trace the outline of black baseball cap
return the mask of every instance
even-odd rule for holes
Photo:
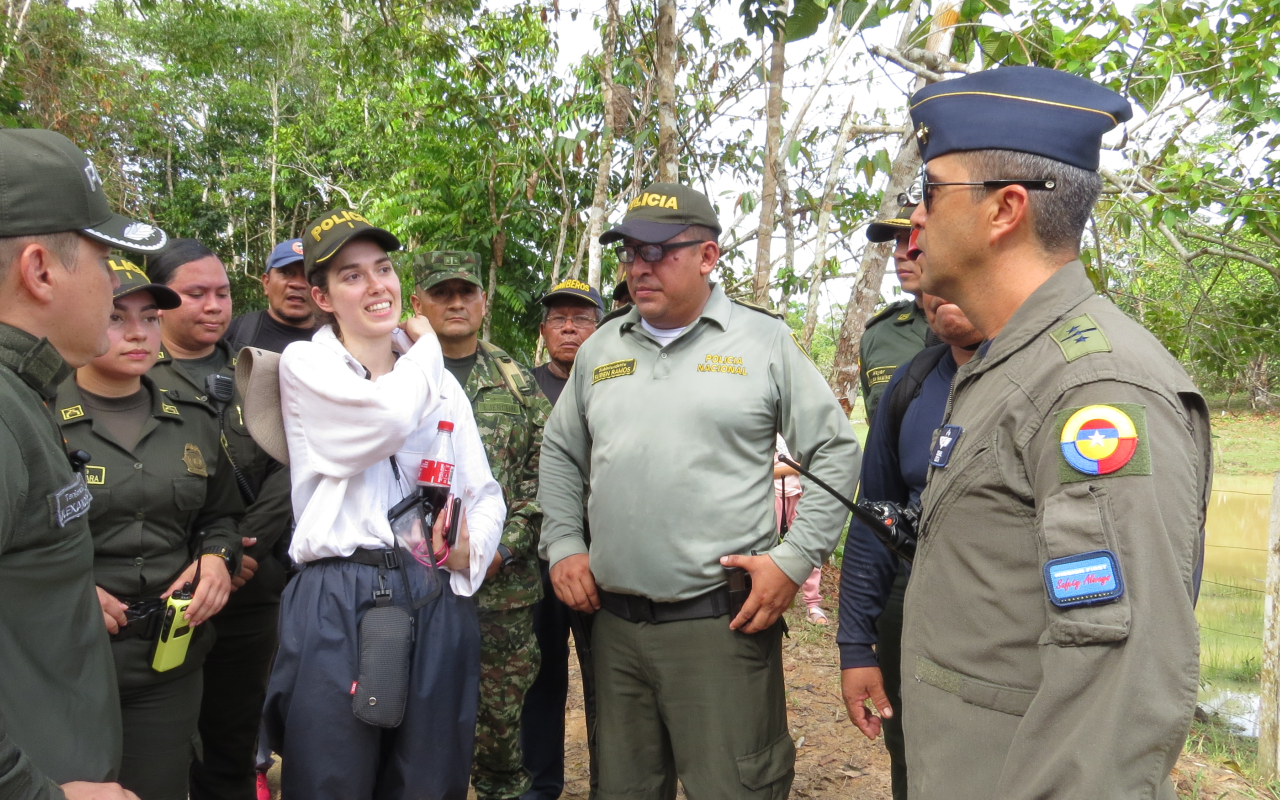
[[[902,206],[895,217],[875,221],[868,226],[867,237],[870,242],[879,243],[891,241],[904,232],[909,232],[912,227],[910,217],[918,204]]]
[[[571,298],[585,301],[597,308],[604,310],[603,302],[599,291],[585,283],[574,279],[567,279],[557,284],[538,301],[545,305],[551,300]]]
[[[599,237],[600,244],[607,244],[628,237],[644,243],[661,243],[677,235],[693,224],[713,229],[718,237],[722,230],[714,208],[706,195],[688,187],[672,183],[653,183],[632,199],[622,222]]]
[[[362,215],[349,209],[334,209],[325,213],[309,223],[302,237],[304,257],[304,268],[308,276],[327,266],[327,261],[351,240],[358,238],[370,238],[388,252],[399,250],[401,246],[399,239],[391,233],[373,225]]]
[[[153,225],[128,218],[112,212],[96,169],[83,152],[62,134],[42,129],[0,129],[0,237],[32,236],[76,231],[93,240],[117,249],[143,254],[156,253],[166,245],[168,238],[164,231]]]
[[[153,283],[141,268],[126,259],[109,259],[108,264],[119,279],[119,285],[113,292],[113,300],[140,291],[149,291],[155,300],[158,308],[165,310],[177,308],[181,305],[181,299],[177,292],[165,285]]]

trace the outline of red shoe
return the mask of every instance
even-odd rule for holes
[[[272,800],[272,794],[269,786],[266,772],[257,772],[256,777],[256,796],[257,800]]]

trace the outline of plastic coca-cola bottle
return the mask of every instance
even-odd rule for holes
[[[438,425],[436,442],[426,458],[422,461],[417,483],[422,493],[424,521],[427,530],[432,529],[438,516],[447,506],[450,493],[455,460],[452,438],[454,424],[449,421],[441,421]]]

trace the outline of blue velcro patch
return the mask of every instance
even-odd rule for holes
[[[1101,604],[1111,602],[1122,596],[1124,592],[1123,578],[1118,560],[1114,553],[1108,550],[1098,550],[1051,560],[1044,566],[1044,577],[1050,601],[1059,608]]]
[[[951,453],[963,431],[961,426],[948,424],[941,427],[937,432],[937,438],[935,442],[935,447],[930,459],[930,464],[935,467],[942,468],[947,466]]]

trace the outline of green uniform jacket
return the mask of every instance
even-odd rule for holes
[[[1175,798],[1168,776],[1188,733],[1198,689],[1198,630],[1192,607],[1211,480],[1209,424],[1205,403],[1184,371],[1150,334],[1094,291],[1081,263],[1065,265],[1030,296],[988,348],[959,370],[946,423],[963,429],[949,444],[936,434],[934,448],[952,446],[945,467],[932,467],[922,502],[921,541],[906,594],[902,652],[904,719],[911,799]],[[1125,592],[1114,602],[1063,609],[1051,603],[1045,575],[1047,561],[1100,550],[1117,554]],[[1081,452],[1107,455],[1105,430],[1126,437],[1124,417],[1132,421],[1137,447],[1122,452],[1104,475],[1079,458]],[[1076,432],[1083,421],[1100,418],[1118,421]]]
[[[0,503],[0,652],[4,671],[0,684],[0,800],[47,800],[64,797],[56,785],[69,781],[113,781],[119,768],[122,744],[120,705],[108,639],[93,581],[93,549],[87,515],[90,497],[81,475],[73,472],[48,403],[55,397],[57,385],[72,372],[50,343],[0,323]]]
[[[482,343],[477,350],[477,360],[465,386],[494,479],[502,486],[507,509],[507,518],[500,543],[511,551],[511,561],[504,561],[498,573],[485,581],[475,596],[480,610],[503,610],[531,606],[543,597],[537,549],[543,514],[537,500],[539,467],[544,427],[552,409],[532,375],[501,350],[491,351]],[[518,398],[499,368],[499,359],[518,370],[524,384]]]
[[[152,395],[152,411],[133,450],[122,447],[101,422],[95,421],[84,405],[73,375],[59,388],[55,409],[62,432],[71,449],[84,449],[93,456],[84,472],[94,499],[88,517],[94,548],[94,579],[97,585],[122,601],[159,598],[199,553],[225,548],[232,556],[232,570],[237,568],[242,549],[237,524],[244,511],[226,455],[220,451],[217,418],[205,404],[161,393],[149,378],[143,377],[143,386]],[[151,641],[133,637],[112,644],[121,688],[130,688],[171,680],[199,669],[214,638],[208,630],[198,630],[183,666],[159,674],[147,662]]]
[[[287,577],[284,566],[271,554],[279,539],[289,534],[292,528],[291,484],[289,470],[267,454],[253,441],[244,422],[240,390],[238,386],[235,395],[226,409],[221,422],[223,450],[238,469],[255,497],[251,503],[241,494],[247,506],[238,530],[242,537],[255,537],[258,542],[244,551],[258,562],[258,570],[253,579],[234,593],[231,601],[240,607],[262,604],[278,604]],[[158,362],[148,374],[170,397],[201,402],[216,414],[216,409],[208,397],[203,382],[197,383],[178,361],[162,350]],[[220,373],[234,378],[235,358],[225,342],[219,341],[217,351],[225,357]]]
[[[859,378],[868,421],[870,421],[881,396],[896,369],[907,362],[924,348],[929,329],[928,323],[923,311],[913,299],[905,299],[891,304],[879,312],[868,322],[859,346],[860,370]]]
[[[570,379],[550,417],[544,442],[538,498],[545,514],[541,550],[551,565],[570,555],[589,552],[584,536],[583,499],[589,486],[590,566],[601,588],[667,602],[693,598],[725,584],[720,556],[768,551],[781,570],[799,584],[832,553],[848,515],[843,505],[816,487],[807,485],[785,543],[777,543],[772,472],[778,431],[797,460],[839,491],[851,496],[860,465],[860,448],[849,423],[818,370],[796,342],[786,324],[766,312],[731,301],[716,285],[700,316],[665,348],[643,331],[637,309],[602,326],[579,350]]]

